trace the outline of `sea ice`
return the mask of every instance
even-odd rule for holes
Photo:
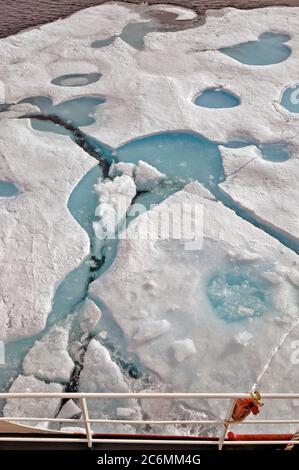
[[[284,247],[271,237],[239,217],[232,211],[213,199],[208,199],[206,191],[200,191],[200,184],[193,184],[171,196],[154,209],[137,217],[128,227],[125,239],[120,240],[116,259],[111,267],[90,286],[91,294],[103,301],[125,334],[129,348],[137,354],[142,364],[157,374],[168,391],[213,391],[250,390],[273,349],[296,316],[297,290],[283,276],[281,283],[274,288],[265,278],[258,287],[258,291],[247,292],[253,309],[257,308],[264,294],[266,301],[263,313],[260,317],[246,319],[249,311],[243,312],[239,320],[232,323],[218,316],[207,295],[207,286],[210,279],[221,270],[227,274],[229,283],[246,282],[246,278],[239,280],[239,274],[248,271],[249,280],[254,284],[274,263],[277,269],[290,271],[297,258],[296,254]],[[136,230],[146,224],[150,227],[156,211],[168,212],[174,204],[191,201],[204,205],[204,239],[203,248],[197,252],[186,252],[179,241],[173,240],[171,232],[169,240],[154,239],[140,240],[133,238]],[[143,342],[136,342],[136,332],[141,325],[136,313],[140,311],[144,312],[143,322],[167,321],[171,326],[164,334]],[[173,354],[173,345],[187,338],[193,342],[193,354],[180,363]],[[194,402],[190,406],[212,412],[216,405]],[[154,288],[149,290],[144,288],[148,281],[154,282]],[[242,309],[249,309],[243,301],[238,305]],[[290,391],[295,385],[293,380],[289,380]],[[243,252],[245,261],[237,261]],[[279,389],[280,379],[276,377],[276,387]],[[277,318],[285,320],[284,327]],[[232,292],[230,302],[235,301]],[[263,389],[268,389],[265,381]],[[240,301],[236,295],[235,302]]]
[[[155,168],[147,163],[140,160],[136,166],[135,181],[137,191],[150,191],[156,187],[160,183],[166,179],[166,176],[160,172]]]
[[[187,338],[187,339],[175,341],[173,345],[174,354],[177,361],[178,362],[182,362],[191,355],[196,354],[196,349],[192,340]]]
[[[1,113],[0,148],[1,179],[13,181],[22,193],[16,198],[0,200],[0,249],[2,270],[0,276],[0,339],[7,341],[39,333],[44,327],[57,286],[89,253],[90,239],[67,209],[69,196],[79,181],[96,163],[66,136],[34,132],[28,120],[11,119],[36,110],[31,104],[11,104],[36,95],[55,105],[82,97],[82,87],[54,86],[53,80],[66,74],[102,73],[101,80],[88,85],[88,96],[108,98],[89,118],[88,134],[114,149],[134,139],[132,149],[141,137],[163,132],[187,129],[215,142],[243,141],[270,144],[278,139],[290,144],[294,153],[284,162],[267,161],[256,147],[221,149],[226,179],[220,189],[246,210],[278,231],[298,239],[297,207],[298,139],[295,129],[298,117],[279,105],[283,91],[298,80],[298,8],[270,8],[242,11],[227,7],[218,14],[207,13],[205,24],[185,31],[150,33],[145,36],[143,51],[132,47],[119,36],[129,23],[145,23],[139,8],[111,2],[77,13],[62,20],[0,40],[0,80],[4,82],[6,103]],[[116,257],[107,271],[91,285],[91,293],[111,314],[124,333],[127,347],[158,382],[162,391],[222,391],[250,390],[276,346],[298,315],[298,258],[293,252],[222,204],[203,186],[193,182],[157,207],[133,220],[126,231],[127,239],[120,240]],[[160,177],[153,169],[151,184],[142,171],[150,168],[142,163],[138,171],[139,187],[136,180],[136,166],[117,163],[109,176],[115,180],[99,181],[96,186],[99,201],[94,228],[99,238],[110,235],[125,216],[137,190],[152,188]],[[253,282],[261,276],[266,284],[265,306],[261,316],[244,315],[231,323],[217,314],[222,305],[212,304],[207,294],[207,284],[216,275],[238,282],[231,274],[236,268]],[[190,252],[170,233],[168,238],[134,239],[135,232],[147,226],[155,236],[157,212],[168,216],[171,205],[196,202],[204,207],[204,244],[201,250]],[[109,328],[105,325],[103,335],[89,343],[80,380],[80,391],[132,391],[127,378],[102,344],[109,338]],[[257,40],[262,33],[280,31],[293,37],[281,50],[291,52],[286,61],[265,67],[245,66],[220,53],[219,49]],[[296,391],[296,370],[290,360],[295,330],[268,368],[261,382],[262,391]],[[224,415],[224,405],[196,401],[188,402],[188,411],[179,403],[142,400],[141,406],[149,417],[205,416],[214,418],[220,410]],[[241,100],[241,106],[228,109],[211,109],[194,106],[193,99],[199,90],[224,87],[228,85]],[[59,401],[8,400],[5,414],[55,416],[59,408]],[[231,306],[253,311],[263,298],[264,288],[251,288],[249,294],[241,296],[239,287],[232,287],[225,281],[220,289]],[[121,400],[113,405],[106,401],[91,401],[91,416],[116,417],[120,408],[140,408],[135,400]],[[10,391],[61,391],[63,386],[43,382],[32,376],[18,376]],[[164,333],[141,343],[133,339],[143,324],[168,325]],[[119,195],[128,197],[126,206],[113,221],[107,206],[119,210]],[[97,425],[102,432],[133,431],[135,427]],[[178,20],[191,18],[194,13],[169,5],[166,10],[179,14]],[[282,417],[290,416],[290,408],[278,403],[274,411]],[[107,46],[96,50],[90,45],[98,39],[104,39]],[[241,292],[245,292],[248,280],[244,279]],[[270,407],[265,406],[262,414],[267,417]],[[83,337],[88,338],[89,320]],[[171,425],[167,430],[178,433]]]
[[[53,296],[59,282],[71,271],[77,267],[89,252],[89,240],[87,235],[71,215],[67,208],[68,198],[73,189],[85,173],[95,165],[95,161],[71,141],[59,136],[36,133],[30,128],[28,120],[1,120],[0,137],[0,169],[3,178],[13,181],[22,192],[17,198],[0,198],[0,253],[2,269],[0,275],[0,339],[5,342],[39,333],[44,327],[48,315],[51,309]]]
[[[164,319],[159,321],[153,321],[140,323],[137,333],[134,335],[133,340],[138,343],[141,343],[149,341],[162,335],[168,331],[171,327],[170,323]]]
[[[81,408],[78,407],[72,399],[70,399],[63,405],[57,416],[57,418],[66,419],[71,419],[75,417],[76,416],[81,415],[82,411]]]
[[[59,410],[60,400],[59,398],[48,398],[46,399],[8,399],[4,407],[3,412],[3,417],[20,417],[43,418],[54,418]],[[53,383],[49,384],[39,380],[32,376],[25,376],[19,375],[9,390],[12,393],[16,393],[21,392],[26,393],[59,393],[63,391],[62,385]],[[38,421],[25,422],[25,424],[33,426],[39,425]]]
[[[99,222],[94,222],[93,225],[94,230],[99,246],[104,240],[116,238],[116,231],[122,222],[124,222],[126,214],[136,193],[136,187],[134,181],[130,176],[124,174],[121,176],[117,176],[112,180],[109,179],[101,180],[95,185],[95,190],[99,197],[99,204],[96,210],[96,216],[100,218]]]
[[[99,343],[96,339],[92,339],[89,344],[85,356],[83,369],[80,376],[80,383],[79,392],[129,392],[131,391],[123,376],[121,371],[117,364],[113,362],[107,349]],[[117,408],[129,408],[138,406],[136,400],[129,400],[123,399],[117,400],[100,399],[96,400],[89,400],[90,417],[102,417],[106,414],[112,417],[116,417]]]
[[[69,355],[67,350],[68,344],[69,333],[68,329],[60,326],[54,326],[43,336],[41,340],[37,341],[26,355],[23,364],[23,370],[26,375],[33,375],[39,379],[54,382],[68,382],[74,367],[74,363]]]
[[[99,322],[102,314],[101,311],[90,299],[86,298],[82,307],[80,311],[80,326],[82,331],[88,333],[92,332]]]
[[[136,165],[131,163],[121,162],[116,163],[111,165],[109,172],[109,176],[113,178],[116,176],[127,175],[133,178],[136,185],[137,191],[151,191],[162,182],[166,180],[166,176],[151,165],[141,160]]]
[[[299,221],[297,216],[298,212],[299,191],[297,181],[297,177],[299,170],[299,161],[294,148],[294,153],[293,157],[286,161],[279,163],[267,161],[261,158],[261,152],[255,147],[251,146],[240,149],[231,149],[220,147],[225,173],[227,176],[224,182],[220,184],[221,190],[227,194],[242,207],[253,213],[260,219],[281,232],[289,234],[297,240],[299,240]]]

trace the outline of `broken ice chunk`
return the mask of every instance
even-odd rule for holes
[[[135,164],[131,163],[121,162],[117,162],[119,163],[112,163],[110,167],[108,176],[113,179],[117,176],[127,175],[133,178],[136,166]]]
[[[105,340],[105,338],[106,340],[108,336],[108,332],[106,330],[102,330],[104,331],[101,331],[98,335],[100,338]]]
[[[87,332],[89,333],[93,331],[93,330],[99,322],[102,314],[101,310],[95,305],[96,304],[89,299],[87,297],[80,313],[80,320],[81,318],[80,325],[81,329],[83,332]]]
[[[67,329],[59,326],[54,326],[48,331],[40,341],[37,341],[29,351],[25,357],[23,365],[24,373],[27,375],[33,375],[41,379],[58,382],[67,382],[69,379],[74,367],[74,364],[67,350],[69,333]]]
[[[136,167],[135,176],[135,182],[137,191],[150,191],[166,179],[166,175],[165,175],[160,172],[155,168],[147,163],[143,161],[139,161]]]
[[[249,344],[253,337],[253,335],[247,331],[245,331],[238,333],[235,337],[235,341],[239,344],[245,347]]]
[[[196,349],[194,343],[191,339],[187,338],[187,339],[175,341],[173,345],[173,347],[175,358],[177,362],[182,362],[191,355],[196,354]]]
[[[11,417],[15,416],[19,417],[44,418],[54,418],[58,411],[60,403],[60,398],[32,399],[28,399],[8,399],[4,407],[3,414],[4,417]],[[20,393],[60,393],[63,389],[62,385],[55,383],[48,384],[35,378],[34,376],[27,376],[20,375],[15,379],[9,391],[9,392],[14,393],[22,392]],[[39,426],[38,421],[24,422],[23,420],[20,424],[32,426]]]
[[[115,239],[117,229],[124,220],[127,212],[136,194],[136,187],[133,179],[129,176],[124,174],[124,175],[117,177],[113,180],[107,179],[100,181],[94,186],[95,190],[99,197],[99,202],[95,215],[101,218],[99,221],[93,223],[93,227],[96,237],[99,242],[108,239]]]
[[[170,328],[171,326],[169,322],[167,320],[163,319],[163,320],[154,321],[150,321],[144,322],[140,325],[138,330],[133,339],[137,342],[139,343],[143,343],[144,342],[149,341],[162,335],[167,332]]]
[[[80,383],[79,392],[123,392],[127,393],[131,391],[119,366],[112,358],[108,350],[95,339],[92,339],[89,344],[85,356],[83,368],[80,377]],[[132,408],[139,407],[135,399],[120,399],[116,401],[108,399],[96,399],[90,400],[88,404],[90,415],[95,418],[99,417],[103,417],[104,414],[108,414],[110,418],[116,417],[116,411],[117,407],[124,408]]]
[[[70,399],[64,404],[59,413],[57,416],[57,418],[66,419],[71,419],[78,415],[79,415],[83,412],[81,410],[75,403],[72,399]]]
[[[103,392],[107,391],[112,392],[129,392],[130,390],[126,383],[119,367],[112,359],[107,349],[96,340],[92,339],[89,343],[85,357],[83,370],[82,370],[80,378],[80,391],[85,392]]]

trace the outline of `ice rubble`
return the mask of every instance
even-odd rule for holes
[[[226,177],[225,181],[220,184],[220,189],[230,196],[241,206],[253,213],[261,219],[282,232],[288,233],[299,241],[298,203],[299,197],[298,179],[299,169],[299,159],[297,155],[298,148],[293,148],[293,157],[286,161],[280,163],[268,161],[261,158],[261,152],[254,146],[250,146],[239,149],[233,149],[225,148],[220,146],[220,150],[223,160],[223,164]]]
[[[3,410],[4,417],[13,417],[15,416],[20,417],[43,418],[54,418],[59,410],[60,402],[60,398],[36,399],[29,399],[11,399],[7,400]],[[63,386],[59,384],[53,383],[49,384],[39,380],[33,376],[25,376],[19,375],[8,392],[15,393],[21,392],[26,393],[58,393],[63,391]],[[39,425],[38,422],[24,422],[28,425],[34,426]]]
[[[31,131],[28,120],[1,120],[0,135],[0,169],[3,177],[15,182],[22,192],[18,198],[1,199],[0,204],[0,255],[2,268],[0,274],[0,338],[3,342],[32,335],[42,331],[51,308],[51,304],[55,289],[60,281],[82,261],[89,251],[89,241],[87,235],[70,214],[67,208],[69,195],[83,175],[95,165],[94,160],[70,140],[58,136],[41,134]]]
[[[33,375],[37,378],[53,382],[68,382],[74,367],[74,364],[67,351],[68,345],[69,333],[67,329],[60,326],[54,326],[43,336],[41,340],[36,342],[24,358],[23,367],[25,375]]]
[[[100,180],[95,186],[95,190],[99,197],[99,204],[96,210],[96,215],[101,219],[97,222],[93,222],[93,226],[95,235],[99,244],[106,239],[113,239],[116,235],[116,229],[124,220],[127,212],[136,193],[136,187],[134,181],[130,176],[124,174],[121,176],[116,176],[112,181],[108,178],[104,180]]]
[[[113,178],[116,176],[127,175],[133,178],[138,192],[144,192],[153,190],[154,188],[167,179],[166,175],[165,175],[152,166],[146,162],[139,160],[137,165],[130,163],[120,162],[112,164],[109,171],[109,176]]]

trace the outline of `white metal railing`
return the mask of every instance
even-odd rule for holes
[[[79,401],[82,417],[78,419],[56,418],[21,417],[13,416],[0,417],[0,422],[26,422],[30,421],[37,422],[84,424],[83,437],[59,437],[58,433],[48,437],[43,437],[39,435],[27,437],[21,436],[10,435],[0,436],[0,441],[21,442],[75,442],[86,443],[91,448],[94,443],[109,443],[158,444],[171,444],[212,445],[218,444],[219,451],[226,445],[271,444],[291,444],[298,445],[299,441],[283,440],[241,440],[226,440],[228,430],[231,423],[240,425],[245,424],[298,424],[299,429],[299,419],[262,419],[251,419],[239,422],[232,421],[232,416],[236,400],[243,398],[250,398],[250,393],[26,393],[0,393],[0,399],[75,399]],[[216,400],[229,400],[229,405],[226,411],[226,417],[213,420],[200,420],[196,419],[184,420],[158,420],[98,419],[89,417],[88,404],[89,399],[166,399],[175,400],[182,399],[186,400],[191,399],[201,400],[205,399]],[[189,440],[175,438],[161,439],[157,438],[145,439],[133,437],[124,438],[106,437],[101,438],[93,435],[91,423],[114,424],[149,425],[165,425],[169,424],[186,425],[223,425],[222,431],[216,439],[198,439],[194,438]],[[263,393],[263,399],[272,400],[280,399],[289,400],[299,399],[299,394]],[[27,432],[30,433],[30,427]]]

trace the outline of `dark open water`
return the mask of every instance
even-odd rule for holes
[[[49,22],[68,15],[81,9],[100,4],[105,3],[106,0],[0,0],[0,37],[4,37],[18,32],[23,29]],[[177,5],[182,5],[196,10],[199,14],[203,14],[207,8],[220,8],[230,6],[244,9],[278,5],[299,6],[299,0],[170,0],[149,0],[147,4],[169,3]],[[127,0],[128,3],[142,3],[141,0]]]

